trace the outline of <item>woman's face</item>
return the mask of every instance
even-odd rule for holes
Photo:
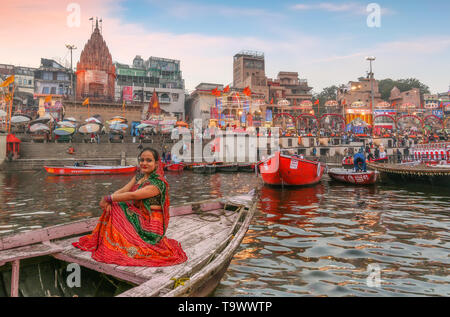
[[[141,155],[139,161],[140,168],[142,173],[146,174],[150,174],[155,170],[157,166],[157,162],[155,160],[153,153],[150,151],[144,151]]]

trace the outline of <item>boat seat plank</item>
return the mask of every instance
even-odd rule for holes
[[[0,263],[5,263],[23,259],[41,256],[50,254],[60,252],[64,250],[64,248],[56,245],[39,243],[37,244],[0,251]]]
[[[196,228],[196,230],[180,232],[173,232],[173,235],[168,229],[167,237],[177,240],[181,245],[183,249],[186,253],[189,259],[191,259],[190,254],[190,250],[198,248],[198,244],[206,239],[210,239],[215,236],[216,233],[224,229],[230,229],[230,226],[235,218],[234,214],[232,219],[223,219],[219,222],[215,223],[204,221],[202,225]],[[130,267],[125,270],[131,271],[135,274],[147,279],[152,276],[152,272],[148,270],[148,267]]]
[[[229,228],[235,218],[234,214],[227,217],[222,214],[223,210],[214,210],[209,213],[220,215],[219,221],[214,222],[203,220],[197,216],[191,215],[173,218],[167,232],[167,238],[176,239],[182,246],[189,258],[191,258],[190,251],[199,243],[206,240],[215,239],[214,237],[217,233]],[[81,265],[116,277],[134,283],[139,284],[145,282],[154,275],[148,271],[149,267],[134,267],[120,266],[113,264],[100,263],[92,259],[90,252],[83,251],[72,246],[72,242],[78,241],[79,237],[77,237],[53,242],[65,250],[53,255],[55,258],[69,262],[75,262]]]
[[[141,273],[147,277],[148,281],[119,295],[121,297],[157,296],[162,288],[169,287],[174,284],[174,280],[170,280],[171,277],[180,278],[191,275],[192,268],[196,267],[200,263],[208,260],[214,254],[214,250],[222,243],[226,242],[229,235],[229,227],[217,233],[209,239],[205,239],[201,242],[197,244],[195,248],[190,248],[185,251],[188,258],[187,262],[178,265],[167,267],[153,268],[148,268]]]

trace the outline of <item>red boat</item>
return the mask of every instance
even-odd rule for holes
[[[80,175],[96,175],[115,174],[119,174],[132,173],[136,171],[137,167],[135,166],[110,166],[90,165],[85,166],[72,166],[54,167],[44,166],[45,170],[50,174],[57,175],[67,175],[71,176]]]
[[[259,163],[259,170],[264,183],[271,185],[281,185],[294,186],[309,185],[317,183],[321,180],[324,172],[324,167],[321,163],[304,159],[294,155],[287,155],[276,152],[266,160]]]
[[[329,176],[335,180],[347,183],[362,185],[374,184],[377,179],[379,174],[377,171],[357,172],[342,168],[333,168],[328,171]]]
[[[176,163],[178,164],[172,163],[166,163],[164,167],[167,171],[183,171],[184,167],[184,164],[182,163]]]

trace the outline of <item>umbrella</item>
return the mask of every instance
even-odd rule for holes
[[[136,126],[137,129],[141,129],[152,126],[152,125],[146,123],[142,123]]]
[[[95,123],[89,123],[80,127],[78,130],[81,133],[95,133],[99,131],[100,129],[100,125]]]
[[[65,118],[64,121],[78,122],[77,121],[75,118],[71,117],[67,118]]]
[[[98,119],[94,117],[89,117],[91,118],[88,118],[84,121],[87,122],[92,123],[96,123],[101,124],[101,121]]]
[[[31,125],[29,129],[30,132],[34,132],[46,130],[46,131],[50,131],[50,128],[46,125],[42,123],[36,123],[32,125]]]
[[[51,119],[47,117],[40,117],[30,122],[31,125],[38,123],[42,123],[45,124],[52,120]]]
[[[111,125],[110,124],[110,129],[115,130],[124,130],[128,128],[128,125],[127,124],[119,123],[115,123]]]
[[[74,122],[70,121],[61,121],[57,123],[59,127],[75,128],[76,126],[76,124]]]
[[[75,128],[58,128],[53,131],[53,132],[55,135],[64,136],[71,135],[75,132]]]
[[[32,119],[28,118],[30,117],[19,115],[15,116],[12,116],[11,119],[11,123],[25,123],[30,121]]]

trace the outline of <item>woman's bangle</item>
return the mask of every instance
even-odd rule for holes
[[[112,199],[112,195],[108,195],[104,197],[104,199],[107,203],[111,204],[113,202]]]

